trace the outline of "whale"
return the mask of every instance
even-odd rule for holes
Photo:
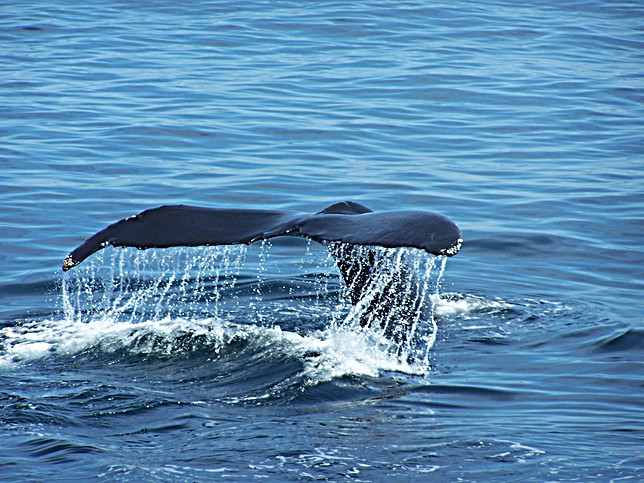
[[[335,260],[346,286],[348,298],[353,305],[368,305],[360,321],[361,326],[373,325],[374,319],[394,339],[403,340],[407,331],[406,321],[414,318],[420,308],[413,271],[405,269],[385,283],[376,285],[383,274],[382,260],[376,248],[416,248],[436,256],[452,257],[460,251],[463,241],[461,231],[453,221],[444,215],[424,210],[400,210],[376,212],[357,202],[345,201],[333,204],[314,214],[307,214],[278,210],[203,207],[186,205],[166,205],[150,209],[118,221],[92,235],[65,257],[62,264],[63,271],[68,271],[105,247],[165,248],[179,246],[210,246],[240,244],[249,244],[282,236],[297,236],[307,238],[325,245]]]

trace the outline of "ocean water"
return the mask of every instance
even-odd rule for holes
[[[605,1],[353,2],[177,2],[16,2],[2,6],[0,17],[0,326],[0,481],[209,481],[218,479],[285,481],[641,481],[644,477],[644,83],[644,8],[636,2]],[[446,214],[462,228],[464,243],[460,254],[445,260],[411,249],[382,250],[393,273],[410,265],[434,310],[417,322],[413,343],[402,349],[377,330],[359,328],[336,266],[323,246],[291,236],[249,246],[137,250],[106,248],[64,275],[59,266],[67,253],[109,223],[162,204],[279,209],[312,213],[341,200],[354,200],[375,210],[422,209]]]

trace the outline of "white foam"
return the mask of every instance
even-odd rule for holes
[[[436,316],[443,317],[466,316],[470,314],[487,310],[501,310],[514,307],[513,304],[499,300],[491,300],[481,297],[473,295],[445,294],[435,294],[431,296],[434,304],[434,312]]]
[[[180,318],[142,321],[138,322],[120,321],[108,318],[101,318],[86,322],[74,320],[46,320],[3,329],[0,333],[0,368],[8,369],[22,363],[57,356],[72,356],[89,349],[99,350],[107,354],[121,350],[137,354],[170,355],[176,348],[177,339],[186,335],[195,340],[203,336],[215,354],[234,338],[248,340],[253,344],[264,346],[275,352],[302,360],[304,364],[304,376],[313,384],[348,375],[376,376],[382,371],[395,371],[417,374],[427,369],[422,366],[411,364],[392,354],[391,342],[371,332],[333,326],[325,330],[303,335],[283,330],[278,326],[268,327],[239,325],[212,318],[193,320]]]
[[[382,336],[367,330],[358,330],[347,327],[332,326],[327,329],[308,336],[302,336],[292,333],[287,333],[286,338],[292,345],[295,353],[302,357],[305,362],[305,374],[313,383],[317,383],[348,375],[353,375],[377,377],[382,371],[402,372],[412,374],[424,373],[429,369],[425,365],[409,363],[404,357],[395,355],[391,342]]]

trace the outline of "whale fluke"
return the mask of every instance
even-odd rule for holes
[[[284,235],[305,237],[321,243],[340,242],[351,245],[371,245],[389,248],[410,247],[421,249],[433,255],[453,256],[460,250],[462,239],[460,230],[451,220],[442,215],[426,211],[392,211],[376,213],[363,205],[353,202],[341,202],[332,205],[313,215],[304,215],[287,211],[244,209],[223,209],[181,205],[167,205],[147,210],[136,215],[119,221],[96,233],[75,249],[63,260],[62,270],[66,271],[79,264],[95,252],[109,245],[117,247],[135,247],[141,249],[180,246],[206,246],[236,244],[247,244]]]
[[[150,209],[110,225],[89,238],[69,254],[63,261],[63,272],[71,269],[99,250],[109,245],[117,247],[157,248],[238,244],[247,244],[284,235],[305,237],[324,244],[335,259],[346,285],[348,298],[356,306],[360,306],[359,323],[365,327],[379,326],[397,345],[399,352],[413,332],[414,322],[431,310],[431,301],[425,301],[413,270],[403,265],[392,272],[376,248],[414,247],[437,256],[453,256],[461,249],[462,239],[460,229],[447,217],[427,211],[392,211],[377,213],[356,202],[340,202],[310,216],[287,211],[242,209],[220,209],[181,205],[168,205]]]

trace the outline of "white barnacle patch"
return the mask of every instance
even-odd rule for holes
[[[66,271],[70,269],[76,265],[76,263],[73,259],[71,254],[68,254],[65,258],[63,262],[63,271]]]
[[[454,246],[451,247],[445,250],[444,249],[444,254],[449,256],[453,256],[457,254],[460,250],[462,246],[463,241],[462,238],[459,238]]]

